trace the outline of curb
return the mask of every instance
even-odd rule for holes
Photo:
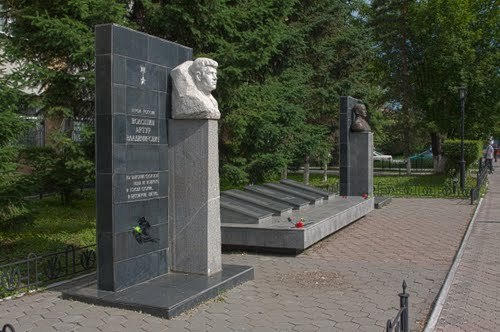
[[[451,269],[449,270],[444,283],[440,290],[440,291],[434,305],[433,309],[425,327],[424,332],[433,332],[436,326],[453,281],[456,273],[460,264],[467,243],[473,228],[478,212],[481,207],[483,201],[482,197],[479,202],[469,225],[465,234],[463,238],[459,249],[454,259]]]

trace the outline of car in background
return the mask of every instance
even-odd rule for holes
[[[409,158],[411,161],[424,160],[432,160],[433,156],[432,149],[429,149],[421,153],[417,154],[414,155]]]
[[[391,155],[385,155],[380,153],[376,151],[373,151],[373,160],[376,161],[385,161],[392,162],[392,158],[393,159]]]

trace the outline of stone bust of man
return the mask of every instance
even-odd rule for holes
[[[173,80],[172,103],[172,119],[220,119],[220,114],[217,101],[210,93],[216,88],[217,80],[217,71],[218,63],[212,59],[206,58],[198,58],[193,61],[187,61],[172,70],[171,75]]]
[[[371,128],[366,120],[367,113],[365,104],[359,103],[354,106],[352,110],[353,116],[353,121],[351,127],[351,131],[354,132],[371,132]]]

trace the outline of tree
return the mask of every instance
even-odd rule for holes
[[[387,99],[402,106],[403,121],[400,126],[405,132],[414,133],[416,128],[424,128],[430,134],[435,162],[435,170],[442,169],[441,156],[441,140],[446,137],[457,137],[460,132],[460,112],[457,87],[467,85],[468,91],[465,122],[466,136],[474,139],[486,137],[498,121],[498,103],[499,78],[497,74],[499,61],[498,42],[498,8],[496,1],[486,0],[475,1],[469,0],[426,0],[422,1],[402,0],[373,1],[371,19],[378,45],[378,68],[383,75],[383,82],[387,89]],[[407,140],[407,153],[419,143],[414,140]]]
[[[27,123],[20,118],[18,113],[18,105],[20,105],[20,98],[21,92],[9,86],[8,82],[4,79],[0,79],[0,226],[9,226],[4,223],[14,224],[13,220],[17,220],[26,214],[27,210],[23,203],[23,196],[26,192],[27,187],[24,178],[20,176],[16,173],[16,158],[19,150],[15,143],[17,139],[27,127]]]
[[[16,105],[22,102],[40,110],[44,117],[70,121],[78,118],[91,121],[94,116],[94,90],[95,82],[94,59],[94,25],[104,23],[113,23],[126,24],[127,2],[111,0],[58,0],[49,2],[32,0],[10,1],[4,0],[0,2],[3,9],[2,15],[8,22],[4,28],[6,34],[2,36],[0,47],[4,52],[0,55],[0,61],[15,64],[13,72],[5,75],[11,95],[17,97],[6,101],[8,105]],[[93,163],[84,154],[78,144],[70,140],[69,126],[54,134],[58,138],[51,141],[52,147],[37,153],[45,158],[45,183],[51,183],[62,195],[64,203],[68,202],[72,191],[93,173]],[[21,97],[19,90],[36,88],[39,93],[30,95],[26,94]],[[19,119],[19,113],[9,112],[10,123],[15,123],[14,118]],[[42,178],[35,170],[31,180]],[[33,183],[34,188],[41,183]]]
[[[415,5],[415,0],[375,0],[371,2],[370,24],[373,29],[377,47],[377,58],[376,65],[378,69],[382,74],[380,83],[386,92],[386,101],[395,102],[400,104],[404,127],[398,127],[402,132],[404,144],[404,153],[407,157],[411,154],[414,144],[412,134],[415,124],[415,113],[417,110],[414,105],[411,70],[412,56],[413,50],[412,45],[413,37],[411,29],[411,21]]]
[[[11,22],[4,27],[6,33],[2,45],[4,51],[0,59],[19,64],[8,78],[16,88],[29,88],[38,87],[41,93],[35,97],[38,106],[46,116],[92,118],[94,110],[94,87],[95,83],[94,62],[94,25],[113,22],[126,25],[126,4],[113,0],[58,0],[49,2],[32,0],[10,1],[4,0],[0,2],[3,6],[4,16]]]
[[[300,107],[304,110],[305,125],[303,130],[305,134],[297,143],[304,165],[304,182],[308,181],[308,164],[311,159],[327,159],[333,149],[338,125],[338,108],[340,96],[345,95],[351,95],[370,103],[372,99],[370,93],[373,86],[369,79],[367,65],[373,55],[371,51],[372,43],[362,15],[363,3],[357,2],[347,3],[342,1],[310,0],[302,0],[297,2],[293,13],[290,17],[289,27],[293,32],[290,36],[291,40],[285,49],[286,65],[296,69],[306,68],[309,73],[303,85],[305,97],[298,100]]]
[[[290,158],[289,153],[283,146],[284,142],[290,142],[290,137],[294,132],[288,117],[295,118],[296,110],[287,96],[296,99],[285,84],[291,83],[288,73],[279,78],[282,71],[280,56],[280,47],[288,36],[287,19],[295,1],[282,0],[250,1],[243,2],[219,0],[201,1],[194,3],[179,1],[162,2],[158,1],[143,0],[134,2],[131,19],[146,32],[192,47],[196,56],[208,56],[218,61],[220,65],[218,72],[219,79],[217,89],[214,93],[219,102],[222,117],[220,123],[220,144],[221,172],[222,178],[234,184],[262,181],[281,169]],[[187,29],[179,29],[180,25]]]
[[[490,0],[475,1],[465,0],[459,1],[437,0],[435,1],[421,1],[416,11],[413,24],[415,49],[414,70],[417,78],[415,100],[424,114],[424,120],[431,135],[435,160],[440,160],[442,137],[460,137],[460,110],[458,96],[458,86],[466,86],[468,91],[465,120],[466,136],[471,139],[485,139],[491,132],[491,125],[495,123],[495,116],[499,111],[498,106],[491,102],[498,99],[499,78],[497,74],[499,59],[498,46],[495,39],[498,34],[498,7]]]

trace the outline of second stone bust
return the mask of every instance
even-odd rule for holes
[[[367,121],[366,120],[367,114],[365,105],[361,103],[359,103],[354,106],[352,110],[353,116],[353,121],[351,127],[351,131],[354,132],[371,132],[371,128]]]
[[[212,59],[206,58],[198,58],[193,61],[186,61],[172,70],[171,75],[173,80],[172,99],[172,119],[219,119],[220,115],[217,102],[210,92],[216,88],[217,80],[217,71],[218,63]]]

